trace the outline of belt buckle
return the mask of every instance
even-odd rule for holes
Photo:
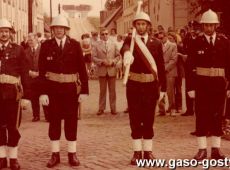
[[[141,73],[140,80],[141,82],[145,82],[145,74],[143,73]]]
[[[62,83],[63,83],[64,79],[64,77],[63,73],[60,73],[59,78],[59,82]]]
[[[213,77],[215,73],[215,71],[213,67],[211,67],[210,70],[210,76]]]

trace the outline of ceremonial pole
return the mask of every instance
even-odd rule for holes
[[[127,65],[125,68],[124,78],[123,81],[123,85],[127,85],[126,84],[128,80],[130,68],[130,65]],[[136,35],[136,31],[135,26],[132,31],[132,37],[130,47],[130,52],[133,53],[134,47],[134,39]],[[136,15],[140,13],[142,4],[143,4],[143,1],[142,0],[138,0]]]

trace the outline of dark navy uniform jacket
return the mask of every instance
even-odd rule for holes
[[[0,68],[0,74],[4,74],[13,76],[18,77],[20,77],[22,86],[23,86],[23,91],[24,95],[23,98],[29,98],[29,93],[30,87],[28,79],[29,79],[29,63],[27,59],[26,58],[25,53],[23,47],[18,45],[14,43],[9,42],[9,43],[4,51],[0,51],[0,59],[1,63]],[[21,88],[11,84],[0,84],[0,96],[4,99],[16,99],[17,93],[17,88]]]
[[[83,57],[82,51],[80,45],[80,43],[75,40],[68,37],[66,37],[66,39],[64,47],[62,51],[60,49],[55,39],[56,38],[49,39],[51,40],[46,40],[41,46],[39,58],[39,75],[41,79],[41,93],[44,94],[58,94],[56,93],[65,94],[69,94],[76,93],[76,84],[74,83],[59,83],[52,81],[50,81],[45,78],[45,74],[48,72],[67,74],[74,74],[78,73],[80,78],[81,84],[81,94],[88,94],[88,78]]]
[[[226,80],[230,81],[230,45],[229,41],[226,37],[217,35],[215,41],[214,46],[211,46],[204,35],[200,36],[198,36],[189,49],[188,55],[188,59],[187,64],[188,70],[187,85],[188,91],[195,90],[199,90],[220,91],[218,90],[222,91],[227,88],[226,87]],[[197,67],[208,68],[221,68],[225,70],[225,77],[212,77],[196,75],[196,69]],[[227,89],[230,89],[230,86],[228,86]]]
[[[149,36],[147,41],[146,45],[153,57],[156,63],[158,72],[159,85],[161,86],[161,91],[165,92],[166,90],[166,77],[164,61],[163,56],[162,43],[158,40],[155,38]],[[135,44],[134,47],[133,55],[134,57],[135,58],[133,63],[130,68],[130,71],[136,73],[140,73],[151,74],[151,71],[149,70],[141,59],[141,58],[137,56],[140,55],[140,51],[138,51],[137,44]],[[121,51],[122,56],[123,56],[125,51],[128,50],[131,42],[131,38],[129,37],[128,36],[125,40],[122,48]]]

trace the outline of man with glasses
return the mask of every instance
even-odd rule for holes
[[[99,110],[97,114],[98,115],[99,115],[103,114],[106,107],[106,96],[107,86],[108,84],[109,91],[109,95],[111,114],[113,115],[117,115],[116,106],[116,65],[119,60],[120,56],[119,50],[116,48],[116,44],[112,41],[109,39],[108,30],[104,28],[100,30],[100,35],[101,41],[100,41],[94,46],[93,47],[92,54],[94,62],[97,64],[98,68],[98,72],[100,88],[99,105]]]

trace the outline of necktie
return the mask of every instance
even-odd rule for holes
[[[61,40],[59,46],[61,52],[63,48],[62,40]]]
[[[214,46],[213,39],[212,35],[211,37],[210,35],[210,41],[209,42],[212,47]]]
[[[34,57],[35,54],[35,48],[32,48],[32,53]]]
[[[141,39],[145,45],[145,38],[143,37],[141,37]]]
[[[2,52],[5,51],[6,46],[3,44],[1,48]]]

